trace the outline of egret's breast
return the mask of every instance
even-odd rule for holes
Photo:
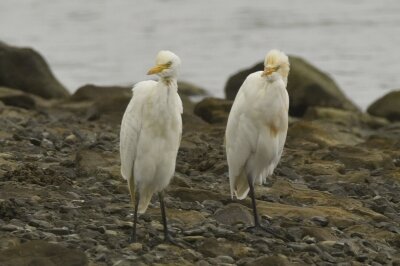
[[[143,111],[145,115],[145,119],[143,122],[144,127],[147,132],[155,137],[168,138],[173,138],[180,134],[181,128],[181,116],[176,106],[176,98],[169,95],[153,95],[152,99],[149,99]]]

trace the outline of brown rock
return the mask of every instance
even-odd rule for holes
[[[212,124],[217,123],[226,123],[229,115],[230,110],[232,106],[232,101],[222,99],[214,98],[205,98],[194,107],[194,113],[199,116],[204,120]]]
[[[33,109],[37,106],[36,105],[34,98],[30,95],[21,91],[15,89],[11,89],[3,87],[0,87],[0,101],[4,103],[6,105],[18,107],[28,109]]]
[[[38,265],[45,266],[54,266],[58,265],[73,266],[84,266],[89,264],[85,254],[79,250],[71,250],[57,244],[52,244],[39,240],[35,241],[31,241],[0,252],[0,264],[6,266]]]
[[[290,125],[288,132],[288,138],[287,143],[291,146],[298,147],[307,143],[316,144],[317,147],[334,146],[342,144],[347,145],[355,145],[364,141],[352,132],[344,127],[342,128],[334,124],[329,122],[325,123],[312,121],[302,121],[298,121]]]
[[[66,97],[70,94],[66,89],[54,76],[44,58],[34,50],[30,48],[22,48],[10,46],[4,43],[0,42],[0,85],[11,88],[15,88],[25,92],[40,96],[47,99],[54,98],[62,98]]]
[[[128,104],[129,104],[131,98],[123,95],[118,95],[103,101],[95,101],[88,110],[86,116],[88,120],[96,120],[101,119],[102,121],[106,121],[113,124],[120,124],[124,113]]]
[[[175,188],[177,189],[172,189],[168,192],[171,196],[180,198],[183,201],[188,201],[190,202],[199,201],[201,202],[205,200],[216,200],[218,201],[223,200],[229,198],[228,194],[226,196],[207,190],[198,189],[190,188]]]
[[[400,90],[395,90],[385,95],[377,100],[368,107],[367,112],[370,114],[377,116],[386,118],[392,121],[400,121]]]
[[[217,210],[214,215],[214,219],[221,223],[226,224],[233,225],[238,223],[242,223],[246,225],[251,225],[253,222],[253,217],[251,213],[248,208],[240,204],[236,203],[231,203]]]
[[[119,96],[124,96],[131,99],[132,93],[132,87],[114,86],[100,86],[91,84],[87,84],[77,89],[77,91],[70,97],[69,101],[102,101]]]
[[[222,255],[227,255],[235,258],[236,257],[240,257],[245,256],[249,253],[250,249],[245,245],[241,243],[229,241],[225,239],[220,238],[220,239],[211,238],[207,238],[203,243],[198,249],[199,253],[200,252],[206,256],[212,257],[216,257]]]
[[[312,227],[303,227],[302,229],[304,234],[303,237],[307,235],[313,237],[318,241],[316,242],[323,241],[336,241],[339,239],[333,234],[332,230],[326,228]]]
[[[307,109],[307,110],[304,116],[305,119],[316,120],[324,120],[339,124],[347,126],[362,126],[366,125],[372,128],[379,128],[388,124],[387,120],[383,118],[372,116],[368,114],[364,113],[345,110],[335,108],[319,107],[311,107]]]
[[[373,170],[378,168],[393,169],[395,167],[390,157],[390,156],[379,150],[367,149],[359,147],[345,146],[340,146],[332,148],[331,157],[343,163],[347,169],[361,169],[361,168]]]
[[[178,91],[179,95],[183,96],[205,96],[208,94],[206,90],[205,89],[193,84],[189,82],[183,81],[178,81]]]
[[[188,227],[192,227],[200,224],[204,222],[206,218],[199,212],[191,210],[189,211],[176,209],[170,208],[172,209],[167,208],[167,214],[168,218],[170,221],[174,221],[174,220],[184,224]],[[154,215],[157,219],[161,221],[161,216],[160,209],[156,208],[154,209],[149,209],[146,213]]]
[[[246,264],[246,266],[290,266],[292,265],[288,260],[286,256],[282,255],[277,255],[273,256],[265,255],[254,260],[249,263]]]
[[[87,148],[83,148],[77,152],[75,160],[78,168],[82,172],[86,174],[95,174],[101,171],[105,171],[109,173],[114,176],[119,177],[120,175],[120,169],[119,154],[114,154],[116,153],[111,154],[103,151],[92,149]]]

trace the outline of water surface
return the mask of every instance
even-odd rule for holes
[[[288,53],[301,56],[331,75],[354,102],[365,108],[378,97],[393,89],[400,88],[400,0],[345,0],[331,1],[309,0],[284,0],[276,1],[254,0],[250,1],[232,0],[226,1],[204,0],[200,1],[180,0],[113,0],[60,1],[52,0],[0,0],[0,40],[16,45],[32,46],[44,55],[58,78],[72,92],[85,83],[105,84],[128,84],[148,78],[145,74],[153,64],[156,53],[162,49],[170,49],[179,55],[183,61],[181,79],[193,82],[204,87],[216,96],[223,96],[223,87],[229,75],[262,60],[269,49],[278,48]]]

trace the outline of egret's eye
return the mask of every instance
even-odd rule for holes
[[[170,61],[165,64],[168,68],[169,67],[172,65],[172,61]]]

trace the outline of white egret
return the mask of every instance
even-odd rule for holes
[[[252,200],[255,227],[262,229],[257,212],[254,189],[254,184],[263,184],[268,176],[272,174],[280,159],[286,138],[288,126],[288,119],[289,97],[286,88],[289,71],[289,59],[283,52],[276,50],[270,50],[266,56],[264,63],[264,71],[260,71],[250,74],[243,83],[237,94],[229,115],[226,132],[226,148],[229,171],[230,186],[232,198],[244,199],[249,193]],[[272,231],[265,229],[271,233]]]
[[[145,212],[154,193],[158,192],[163,223],[165,240],[171,241],[167,226],[167,222],[163,197],[163,191],[168,185],[174,174],[177,154],[180,143],[182,131],[182,120],[181,116],[183,109],[181,100],[177,92],[177,76],[181,61],[178,56],[169,51],[160,51],[156,58],[156,66],[150,69],[147,74],[157,74],[160,78],[158,82],[149,80],[137,83],[133,89],[133,96],[124,114],[121,125],[120,140],[121,172],[123,178],[127,180],[132,202],[135,206],[134,217],[134,224],[132,232],[132,241],[136,241],[136,234],[137,214]]]

